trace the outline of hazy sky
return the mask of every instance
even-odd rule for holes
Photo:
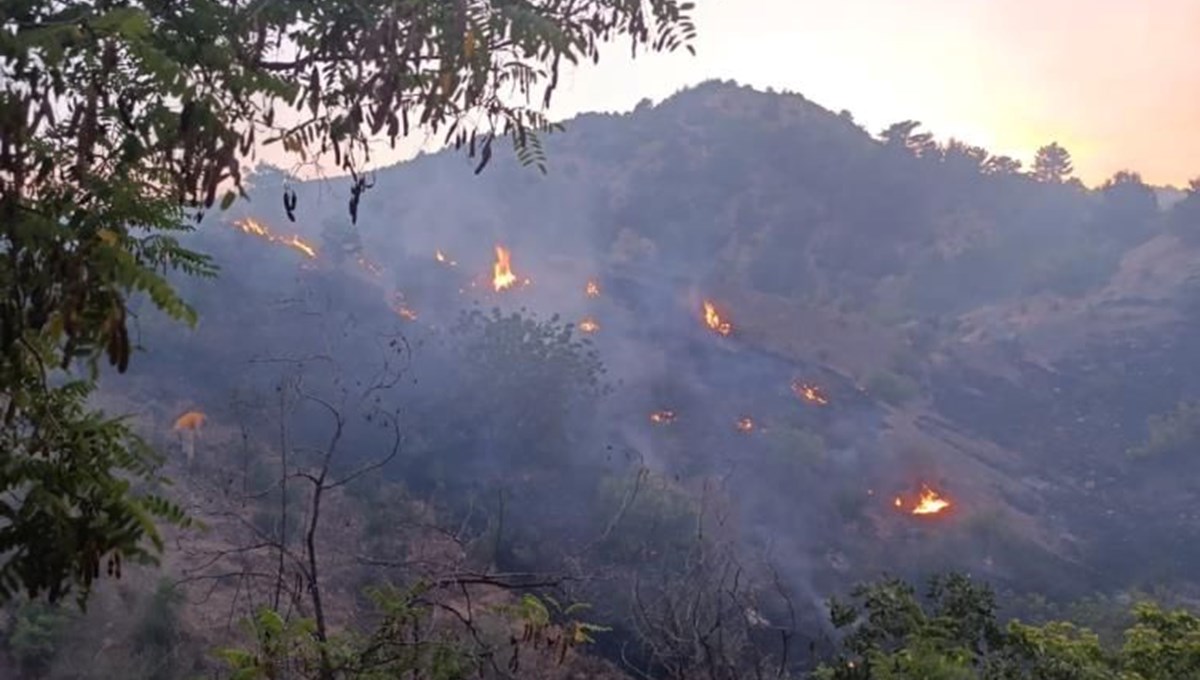
[[[1079,176],[1091,186],[1124,167],[1140,171],[1149,183],[1179,185],[1200,174],[1200,0],[697,0],[698,56],[681,53],[628,60],[626,47],[611,49],[599,64],[567,75],[551,114],[557,119],[590,110],[628,111],[643,97],[658,101],[685,86],[713,78],[732,79],[759,87],[792,90],[832,110],[848,109],[873,134],[896,120],[916,119],[942,139],[951,136],[1029,161],[1039,145],[1056,140],[1072,151]]]

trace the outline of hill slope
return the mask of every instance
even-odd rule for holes
[[[511,510],[531,525],[505,559],[527,567],[544,559],[537,546],[572,534],[577,509],[543,523],[547,508],[598,497],[596,479],[630,472],[612,461],[616,450],[648,466],[682,493],[703,500],[716,479],[739,545],[770,556],[796,591],[813,604],[855,579],[878,573],[960,568],[982,571],[1013,588],[1070,594],[1132,587],[1151,578],[1190,588],[1188,541],[1197,527],[1185,458],[1135,463],[1125,453],[1147,439],[1146,420],[1200,394],[1200,364],[1194,360],[1197,199],[1191,195],[1160,212],[1149,188],[1128,181],[1091,192],[1076,184],[1043,184],[988,162],[985,152],[951,142],[932,150],[903,140],[886,143],[803,98],[711,82],[625,116],[581,116],[547,143],[552,170],[545,177],[505,159],[477,178],[464,158],[442,153],[378,172],[353,227],[345,214],[346,184],[338,180],[299,184],[295,225],[276,206],[285,177],[269,171],[256,176],[252,200],[197,236],[226,269],[216,283],[182,282],[204,319],[194,335],[146,321],[147,354],[132,379],[109,386],[155,406],[146,427],[162,432],[180,409],[202,407],[217,427],[232,428],[231,390],[269,387],[271,358],[330,354],[355,375],[369,373],[377,330],[395,328],[413,343],[413,384],[396,399],[415,415],[405,422],[412,445],[386,473],[432,503],[457,481],[522,489],[526,497]],[[458,310],[494,306],[599,323],[587,340],[607,369],[608,396],[584,397],[585,406],[539,421],[555,401],[536,369],[509,370],[513,354],[473,376],[450,351]],[[246,217],[312,245],[315,257],[230,227]],[[497,243],[510,251],[518,286],[498,293],[490,287]],[[917,517],[909,511],[925,484],[952,500],[949,512]],[[705,326],[702,303],[707,299],[732,327],[726,337]],[[1171,554],[1152,570],[1134,554]],[[651,411],[675,413],[667,427],[650,421]],[[379,443],[365,434],[356,444],[367,453]],[[599,297],[584,293],[589,279],[599,283]],[[205,439],[198,455],[220,455]],[[508,390],[491,402],[480,392]]]

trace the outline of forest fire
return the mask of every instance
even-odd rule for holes
[[[435,251],[435,260],[440,263],[452,267],[457,265],[457,262],[448,258],[440,249]]]
[[[199,429],[206,422],[206,417],[204,413],[192,410],[184,413],[175,420],[172,429],[175,431],[193,431]]]
[[[675,412],[671,410],[660,410],[650,414],[650,421],[655,424],[667,424],[673,422],[676,418]]]
[[[317,255],[316,249],[295,235],[284,237],[273,234],[265,225],[252,218],[246,218],[241,220],[236,220],[232,223],[236,228],[245,233],[260,237],[268,241],[281,244],[292,248],[302,253],[310,259],[315,259]]]
[[[820,387],[812,384],[796,381],[792,383],[792,391],[804,401],[818,405],[827,405],[829,402],[828,398]]]
[[[752,432],[755,428],[755,424],[752,418],[747,416],[738,419],[735,424],[736,428],[739,432],[746,433]]]
[[[599,325],[592,317],[586,317],[579,323],[578,327],[581,332],[591,334],[599,330]]]
[[[493,266],[493,275],[492,282],[494,290],[498,292],[510,288],[517,282],[517,278],[513,273],[511,267],[511,256],[509,251],[500,245],[495,246],[496,260]]]
[[[187,461],[190,465],[194,457],[196,434],[204,424],[206,420],[205,414],[199,411],[192,410],[184,413],[175,420],[172,429],[180,433],[183,450]]]
[[[589,297],[594,298],[600,296],[600,289],[598,283],[594,280],[590,280],[586,283],[585,290],[585,294]]]
[[[951,502],[941,496],[927,485],[923,484],[918,499],[909,512],[913,515],[933,515],[938,514],[951,507]],[[896,508],[903,510],[905,504],[901,497],[897,496],[893,503]]]
[[[359,267],[374,277],[378,277],[382,275],[382,270],[380,267],[364,256],[358,256],[357,261]]]
[[[404,294],[398,291],[392,294],[392,298],[389,304],[390,308],[399,316],[404,319],[411,321],[417,320],[418,314],[408,306]]]
[[[717,311],[714,304],[708,300],[703,301],[704,313],[704,319],[707,326],[712,330],[723,336],[727,336],[731,334],[732,328],[731,323],[723,319]]]

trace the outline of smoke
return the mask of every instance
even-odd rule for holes
[[[205,224],[194,245],[215,255],[225,270],[217,282],[180,282],[185,296],[200,307],[201,327],[191,336],[157,324],[145,343],[156,351],[140,370],[174,398],[218,402],[234,388],[252,387],[268,394],[282,368],[263,357],[333,357],[338,368],[307,379],[312,390],[360,392],[377,379],[383,356],[408,357],[386,399],[403,414],[406,455],[385,473],[416,490],[461,489],[481,497],[488,485],[502,486],[511,510],[552,545],[523,547],[540,557],[586,545],[602,483],[648,468],[671,489],[692,493],[714,479],[733,508],[734,541],[750,555],[774,566],[798,605],[820,615],[827,597],[878,573],[978,567],[996,554],[998,574],[1027,560],[1023,546],[983,510],[1010,509],[1030,524],[1038,506],[1015,477],[1036,477],[1040,468],[1011,460],[1026,444],[1047,459],[1063,449],[1107,446],[1104,433],[1057,427],[1079,416],[1047,395],[1050,387],[1085,390],[1050,371],[1018,366],[1013,381],[971,368],[971,361],[994,366],[994,343],[977,350],[959,324],[1012,331],[1009,295],[1085,290],[1097,284],[1121,252],[1105,241],[1096,259],[1073,259],[1094,206],[1075,189],[1034,186],[1025,196],[1021,178],[961,180],[953,191],[923,187],[923,174],[949,171],[889,155],[854,127],[805,103],[783,100],[807,115],[765,125],[703,123],[725,101],[703,89],[692,106],[676,102],[629,117],[585,117],[547,147],[552,170],[546,177],[504,158],[479,177],[462,157],[441,153],[378,172],[353,226],[345,210],[350,188],[343,179],[298,184],[297,223],[288,226],[271,181],[258,181],[250,203],[233,210],[319,245],[315,262],[217,223]],[[536,330],[485,339],[456,327],[465,311],[489,317],[492,308],[540,324],[594,319],[600,328],[582,339],[603,363],[602,389],[572,389],[561,380],[578,365],[528,362],[504,353]],[[890,506],[895,495],[945,478],[965,495],[953,516],[916,520]],[[508,248],[518,285],[497,293],[490,284],[496,245]],[[366,426],[351,432],[350,456],[368,456],[381,440]],[[703,301],[712,300],[731,330],[725,337],[705,325]],[[828,403],[809,402],[790,387],[796,382],[818,386]],[[1120,414],[1131,432],[1146,414],[1139,403]],[[618,529],[641,537],[659,530],[649,519]],[[367,272],[340,243],[348,243],[381,269]],[[316,441],[326,425],[311,417],[302,434]],[[416,319],[402,318],[389,306],[399,294]],[[649,414],[665,408],[677,414],[670,423],[652,423]],[[1171,401],[1146,389],[1139,397],[1161,409]],[[962,433],[931,435],[921,428],[928,421]],[[942,200],[955,218],[924,212]],[[381,352],[379,345],[398,337],[404,351]],[[1082,303],[1069,319],[1083,323],[1092,312]],[[963,214],[970,228],[946,229]],[[599,283],[599,296],[586,294],[589,280]],[[736,425],[745,416],[755,423],[749,432]],[[1050,296],[1034,310],[1064,303]]]

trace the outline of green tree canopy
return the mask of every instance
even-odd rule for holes
[[[147,294],[161,311],[191,322],[195,315],[166,281],[168,271],[213,275],[209,259],[181,247],[175,236],[214,205],[230,206],[241,190],[242,169],[260,146],[276,144],[303,161],[325,152],[353,179],[349,209],[352,221],[370,180],[363,172],[373,137],[397,141],[416,128],[433,132],[487,164],[496,140],[511,139],[523,163],[542,163],[536,133],[551,128],[544,115],[564,64],[598,60],[602,47],[624,37],[635,51],[690,49],[692,3],[675,0],[530,0],[402,0],[308,0],[159,2],[154,0],[13,0],[0,9],[0,361],[0,487],[9,499],[0,505],[0,601],[19,589],[57,597],[98,577],[103,561],[117,574],[120,558],[152,558],[157,538],[152,516],[182,519],[176,507],[134,490],[154,481],[155,460],[126,426],[89,409],[85,403],[103,361],[124,372],[132,354],[125,307],[131,295]],[[292,214],[296,196],[285,189],[284,206]]]
[[[819,667],[813,676],[821,680],[1164,680],[1200,677],[1200,618],[1185,610],[1166,611],[1151,602],[1134,605],[1134,624],[1125,631],[1125,643],[1117,648],[1106,648],[1094,632],[1060,620],[1034,625],[1013,621],[1001,626],[993,591],[963,576],[953,574],[932,579],[926,597],[919,597],[913,587],[901,580],[885,579],[857,587],[849,602],[835,601],[830,605],[833,625],[845,631],[837,657]]]
[[[1069,152],[1056,142],[1055,142],[1038,149],[1035,156],[1033,171],[1033,177],[1042,182],[1060,184],[1068,180],[1074,171],[1073,163]]]

